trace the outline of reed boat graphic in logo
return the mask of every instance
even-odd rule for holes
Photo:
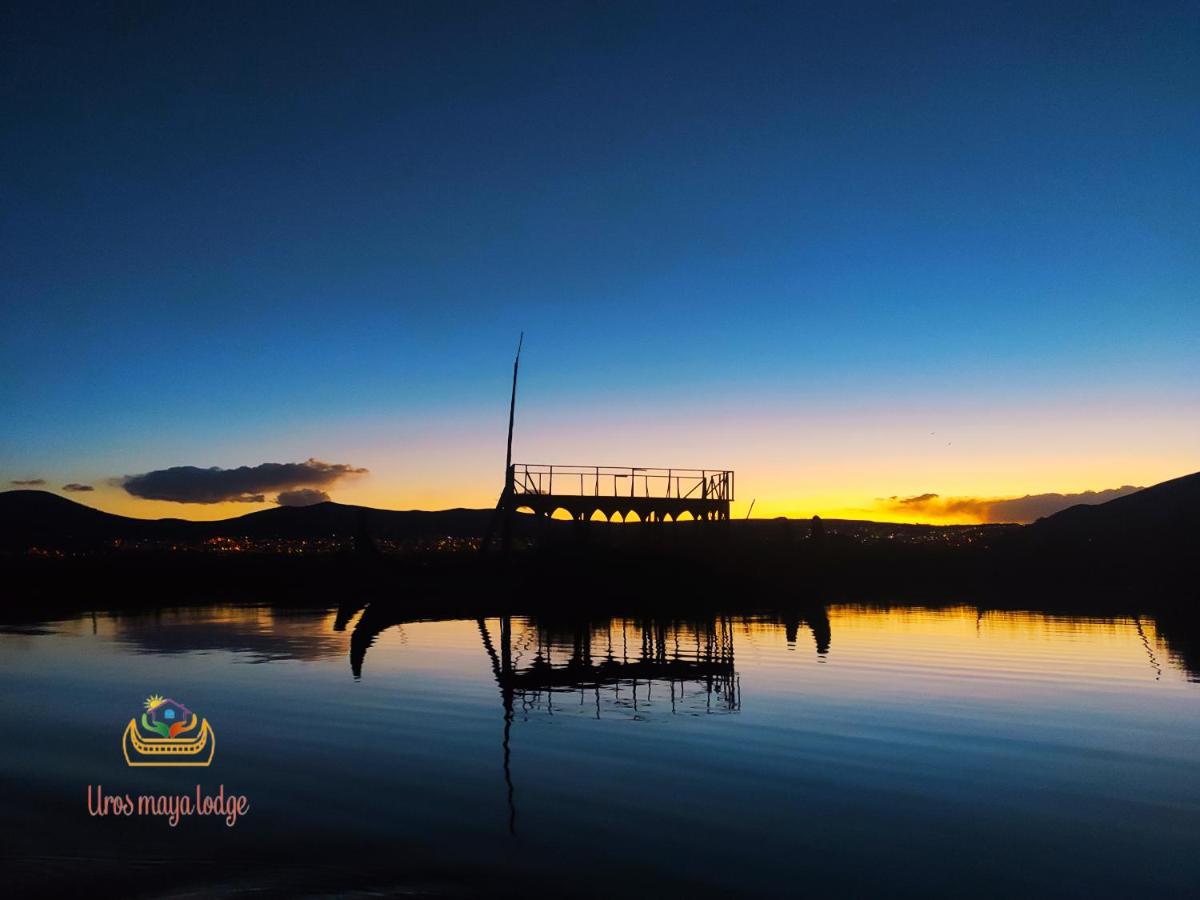
[[[184,705],[174,700],[154,694],[145,701],[145,711],[139,719],[130,719],[123,735],[122,746],[128,766],[210,766],[215,752],[215,734],[206,719],[200,719]]]

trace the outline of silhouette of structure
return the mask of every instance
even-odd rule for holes
[[[730,470],[679,469],[531,464],[513,464],[512,447],[520,354],[523,344],[522,331],[514,361],[506,450],[505,484],[481,546],[486,553],[499,520],[501,528],[501,546],[506,557],[511,549],[512,516],[521,509],[549,518],[560,509],[577,522],[587,522],[599,514],[606,522],[638,520],[645,523],[678,522],[683,515],[699,521],[727,521],[734,496],[734,473]]]
[[[512,511],[524,508],[536,514],[550,516],[560,509],[577,521],[587,521],[598,513],[607,521],[629,521],[634,515],[642,522],[678,521],[683,515],[699,521],[728,520],[734,488],[734,473],[728,470],[654,469],[656,468],[514,464],[509,469],[507,500]]]

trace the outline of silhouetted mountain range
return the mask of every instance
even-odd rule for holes
[[[106,513],[42,490],[19,490],[0,493],[0,549],[22,552],[34,546],[49,549],[84,549],[109,546],[118,541],[174,541],[197,543],[212,537],[274,538],[295,540],[353,536],[365,532],[375,539],[398,540],[441,537],[466,538],[483,536],[493,512],[489,509],[452,509],[440,511],[391,511],[326,502],[304,507],[278,507],[224,520],[199,522],[176,519],[144,520]],[[1191,552],[1195,548],[1200,520],[1200,472],[1168,481],[1102,504],[1075,506],[1026,526],[990,526],[1032,552],[1067,552],[1090,549],[1128,552],[1137,555]],[[841,523],[875,528],[905,536],[937,532],[942,526]],[[771,521],[730,522],[745,537],[771,533]],[[521,530],[533,533],[533,520],[521,522]],[[839,520],[827,520],[832,529]]]
[[[22,552],[31,548],[75,550],[112,546],[115,541],[137,541],[197,543],[213,537],[298,540],[356,536],[364,532],[377,540],[404,540],[438,538],[482,538],[494,511],[462,508],[437,511],[396,511],[326,502],[300,507],[277,507],[223,520],[193,521],[172,518],[147,520],[106,513],[46,491],[18,490],[0,493],[0,549]],[[944,526],[829,519],[824,523],[831,532],[860,537],[875,531],[906,541],[942,531],[970,529],[1002,531],[1014,526]],[[759,519],[730,521],[742,540],[777,539],[779,520]],[[518,515],[514,527],[517,535],[539,536],[546,525],[539,517]],[[568,531],[574,523],[555,520],[552,524],[557,531]],[[808,532],[807,520],[792,520],[803,535]]]
[[[1029,532],[1041,539],[1083,539],[1097,541],[1123,541],[1140,542],[1148,539],[1173,543],[1177,540],[1188,539],[1194,541],[1200,521],[1200,472],[1161,483],[1101,504],[1073,506],[1029,525]]]
[[[72,549],[111,544],[115,541],[176,541],[197,542],[216,536],[258,538],[311,539],[339,536],[352,537],[363,528],[374,538],[403,539],[435,536],[471,537],[483,534],[492,510],[454,509],[439,511],[391,511],[326,502],[304,507],[277,507],[225,520],[193,521],[170,519],[145,520],[106,513],[45,491],[20,490],[0,493],[0,548],[20,551],[32,547]]]

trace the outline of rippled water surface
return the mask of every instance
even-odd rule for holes
[[[319,612],[217,607],[85,616],[0,632],[0,819],[5,874],[21,893],[147,895],[539,892],[545,895],[804,894],[1186,896],[1200,884],[1200,694],[1189,646],[1152,619],[1067,617],[977,610],[830,606],[787,615],[660,619],[401,621],[376,609]],[[210,768],[130,768],[122,755],[121,732],[152,692],[174,698],[209,720],[218,742]],[[233,828],[218,818],[91,817],[88,785],[119,795],[194,793],[197,786],[247,795],[251,808]]]

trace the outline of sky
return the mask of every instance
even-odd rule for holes
[[[1141,487],[1200,469],[1200,7],[1190,3],[506,4],[396,3],[5,4],[0,28],[0,488],[39,487],[127,516],[218,518],[320,497],[397,509],[494,505],[501,487],[511,362],[519,332],[525,333],[513,457],[523,462],[736,469],[735,514],[848,517],[903,521],[986,521],[1019,515],[996,501],[1059,494]]]

